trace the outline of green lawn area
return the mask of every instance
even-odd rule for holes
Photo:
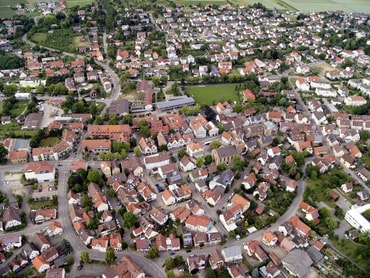
[[[82,7],[93,3],[96,3],[96,0],[66,0],[67,6],[69,8],[73,7],[78,6]]]
[[[47,137],[49,138],[45,138],[40,141],[40,147],[48,147],[53,146],[58,143],[60,142],[60,138],[58,137]]]
[[[29,206],[31,210],[36,210],[40,208],[48,207],[51,208],[55,207],[52,200],[46,200],[44,201],[35,201],[29,202]]]
[[[30,38],[34,41],[38,43],[41,43],[42,42],[46,39],[47,35],[46,33],[36,33]]]
[[[358,256],[366,247],[360,244],[352,242],[354,241],[345,239],[337,240],[333,238],[331,241],[335,247],[357,264],[362,267],[366,269],[368,266],[368,262],[365,260],[361,258],[363,257]]]
[[[10,124],[4,125],[0,125],[0,139],[4,139],[10,136],[11,133],[13,133],[18,137],[29,137],[35,135],[37,132],[37,130],[21,130],[21,126],[20,126],[16,123],[12,123]]]
[[[195,102],[201,105],[211,105],[230,100],[233,101],[240,102],[240,97],[235,90],[235,84],[219,84],[215,85],[208,85],[194,86],[186,87],[186,91],[188,92],[189,96],[192,96],[195,100]]]
[[[333,208],[336,206],[335,202],[331,201],[330,198],[330,193],[332,189],[324,185],[322,178],[321,176],[320,178],[314,179],[309,179],[307,182],[307,188],[309,189],[311,198],[316,202],[323,202],[327,204],[329,206]]]
[[[29,102],[28,100],[20,100],[16,102],[13,107],[10,111],[10,116],[13,118],[15,118],[19,116],[26,108]]]
[[[74,37],[74,45],[75,43],[76,47],[85,46],[89,47],[90,45],[89,40],[88,40],[86,36],[86,38],[83,42],[83,40],[80,40],[84,37],[82,36],[76,36],[78,37]]]

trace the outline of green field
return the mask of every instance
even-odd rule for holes
[[[357,12],[370,13],[370,2],[367,0],[313,0],[309,1],[305,0],[250,0],[232,0],[232,2],[240,4],[244,2],[246,6],[247,5],[252,5],[255,3],[259,2],[268,8],[276,8],[279,10],[291,10],[304,12],[323,11],[329,11],[342,10],[346,12]]]
[[[194,98],[196,103],[208,105],[213,105],[214,103],[226,101],[230,100],[239,102],[240,98],[238,94],[235,90],[235,84],[218,84],[220,85],[195,86],[187,87],[186,90],[190,96]]]
[[[67,6],[69,8],[73,7],[78,6],[82,7],[90,4],[98,2],[95,0],[66,0]]]

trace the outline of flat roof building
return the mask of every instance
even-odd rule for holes
[[[350,225],[359,230],[362,232],[369,232],[370,230],[370,223],[363,215],[364,211],[370,210],[370,204],[365,204],[367,205],[359,206],[355,205],[351,207],[351,209],[346,212],[345,219]]]
[[[193,98],[191,97],[185,97],[187,98],[182,98],[168,101],[164,102],[160,102],[156,104],[158,109],[162,111],[163,111],[182,108],[183,106],[194,105],[195,102]]]

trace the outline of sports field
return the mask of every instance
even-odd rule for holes
[[[239,102],[240,98],[238,94],[235,90],[236,84],[218,84],[216,85],[208,85],[194,86],[186,87],[186,91],[188,92],[188,95],[194,98],[196,103],[208,105],[212,105],[215,103],[222,102],[230,100]]]

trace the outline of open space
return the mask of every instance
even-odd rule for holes
[[[218,102],[222,102],[230,100],[239,102],[240,98],[238,94],[235,90],[235,84],[216,84],[218,85],[196,86],[186,87],[186,90],[190,96],[194,98],[196,103],[198,103],[201,105],[212,105]]]

